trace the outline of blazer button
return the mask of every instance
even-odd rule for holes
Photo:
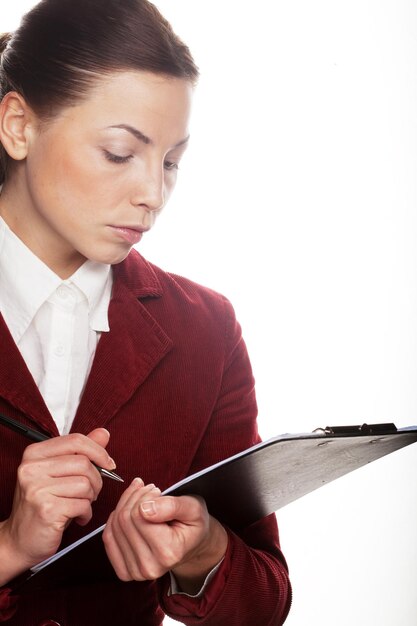
[[[60,625],[57,621],[50,619],[46,619],[39,623],[38,626],[60,626]]]

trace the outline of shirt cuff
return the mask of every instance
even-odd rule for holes
[[[181,590],[176,579],[174,575],[171,571],[169,572],[171,581],[169,589],[167,595],[170,596],[176,594],[184,595],[193,598],[201,598],[204,593],[207,586],[213,578],[219,569],[224,559],[224,556],[219,563],[210,571],[206,577],[200,590],[196,594],[192,595],[182,591]]]

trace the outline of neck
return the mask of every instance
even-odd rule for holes
[[[18,191],[23,187],[14,185],[13,180],[4,183],[0,197],[0,215],[16,236],[44,263],[63,280],[69,278],[85,262],[86,258],[69,246],[67,242],[59,237],[50,228],[42,218],[42,212],[35,209],[32,203]]]

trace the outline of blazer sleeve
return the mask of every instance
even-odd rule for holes
[[[278,626],[284,623],[291,604],[291,589],[286,562],[280,549],[278,531],[275,515],[271,515],[236,533],[226,527],[229,539],[226,556],[212,580],[208,584],[203,595],[195,598],[182,594],[168,595],[170,579],[167,575],[159,581],[160,602],[164,611],[173,618],[189,626],[252,626],[256,623],[265,626]],[[210,421],[192,464],[191,473],[243,450],[259,442],[256,419],[257,411],[253,376],[246,348],[233,309],[228,301],[224,300],[224,339],[223,373],[220,387]]]
[[[17,597],[12,595],[12,591],[10,587],[5,586],[0,589],[0,623],[9,620],[15,613],[17,609]]]

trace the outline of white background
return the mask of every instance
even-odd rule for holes
[[[412,0],[279,0],[237,1],[160,0],[156,3],[191,48],[203,74],[195,98],[191,143],[173,200],[140,250],[152,261],[222,292],[232,300],[244,331],[257,381],[261,433],[264,438],[285,432],[307,432],[319,426],[353,423],[394,421],[398,427],[417,423],[417,119],[417,4]],[[278,512],[282,545],[290,566],[294,591],[293,609],[286,623],[290,626],[415,626],[417,619],[417,539],[417,449],[415,445],[358,470]],[[14,28],[18,15],[34,2],[15,1],[12,8],[1,8],[1,28]]]

